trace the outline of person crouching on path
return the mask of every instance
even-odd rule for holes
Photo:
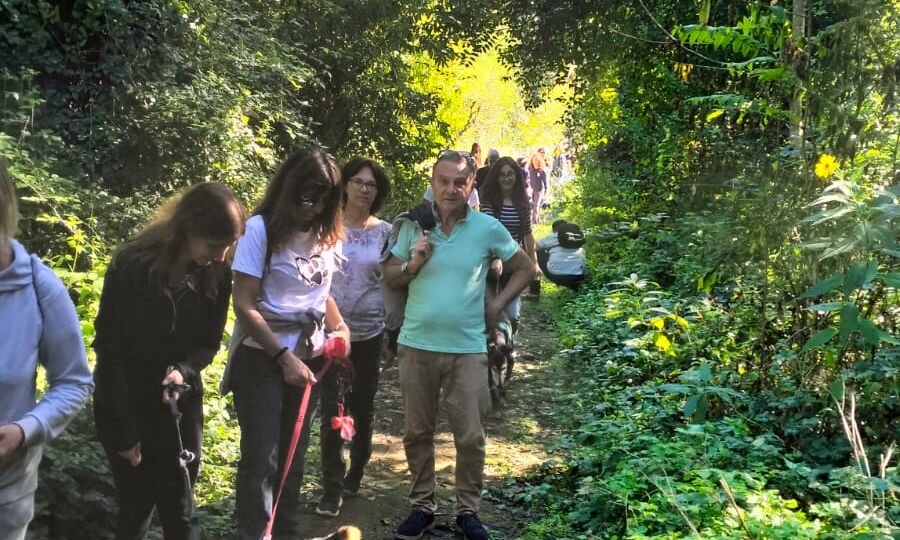
[[[466,202],[474,184],[475,162],[468,153],[449,151],[441,154],[433,167],[431,183],[435,197],[432,209],[438,226],[425,234],[413,220],[403,225],[384,270],[387,286],[395,288],[408,287],[409,294],[399,340],[399,374],[405,409],[405,428],[404,445],[412,480],[409,498],[413,511],[395,532],[395,539],[415,540],[434,527],[435,500],[434,437],[440,399],[443,395],[456,448],[456,526],[468,540],[488,540],[488,535],[478,517],[483,481],[485,438],[482,420],[490,404],[486,349],[485,322],[490,329],[496,327],[500,312],[528,285],[534,274],[533,263],[498,220],[469,208]],[[485,278],[492,258],[500,258],[511,275],[508,285],[489,305],[485,308]]]
[[[323,417],[320,437],[324,494],[316,509],[316,514],[333,517],[338,515],[342,502],[342,493],[348,496],[357,495],[365,468],[371,456],[374,415],[374,401],[378,385],[385,324],[385,315],[381,285],[381,251],[391,232],[391,224],[374,217],[390,192],[390,185],[384,169],[373,160],[356,157],[342,167],[342,183],[345,195],[343,224],[346,237],[342,247],[346,260],[343,271],[335,275],[332,286],[332,294],[353,336],[351,359],[355,374],[348,393],[346,405],[355,423],[355,434],[350,445],[350,468],[346,472],[340,431],[333,429],[327,417]],[[333,384],[321,389],[323,409],[334,409],[339,398],[339,389]]]
[[[74,306],[64,285],[54,273],[13,238],[17,224],[17,207],[15,191],[4,160],[0,156],[0,329],[0,437],[0,540],[24,540],[27,527],[34,514],[34,498],[44,443],[57,436],[78,413],[88,398],[92,385],[81,329]],[[47,389],[36,404],[36,381],[39,364],[45,368]]]
[[[116,539],[142,539],[147,532],[155,506],[167,540],[199,538],[199,526],[194,520],[193,488],[198,474],[203,424],[201,371],[208,366],[220,347],[231,290],[231,273],[225,259],[243,229],[244,210],[228,187],[219,183],[200,183],[167,202],[147,226],[117,250],[106,273],[95,328],[96,334],[93,346],[97,354],[94,407],[97,432],[109,461],[117,491],[118,513]],[[181,417],[179,438],[169,402],[175,400]],[[195,457],[185,466],[179,461],[180,445]],[[189,389],[166,388],[170,383],[189,385]]]
[[[234,306],[237,319],[232,339],[229,362],[222,383],[222,392],[232,391],[241,433],[241,452],[236,481],[236,501],[237,539],[260,540],[269,521],[305,386],[326,363],[323,356],[326,330],[350,343],[350,334],[330,293],[333,274],[341,268],[342,193],[340,172],[333,158],[321,150],[313,149],[295,152],[280,167],[238,241],[234,262]],[[312,415],[310,410],[303,422],[300,439],[281,496],[274,525],[274,538],[294,538],[297,522],[297,505]],[[335,367],[323,374],[321,384],[328,385],[337,372]],[[309,403],[317,403],[320,384],[314,384]],[[337,410],[322,410],[323,419],[337,415]]]

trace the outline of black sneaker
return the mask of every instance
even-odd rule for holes
[[[349,498],[358,495],[359,490],[363,473],[361,470],[350,468],[350,469],[344,479],[344,496]]]
[[[427,532],[432,532],[434,529],[434,516],[419,510],[413,510],[409,516],[397,529],[394,538],[400,540],[419,540]]]
[[[332,517],[336,517],[339,515],[342,504],[342,497],[339,495],[330,494],[326,493],[322,498],[315,510],[315,513],[322,516]]]
[[[457,532],[462,533],[464,540],[489,540],[489,536],[485,528],[480,521],[477,514],[469,513],[456,516],[456,528]]]

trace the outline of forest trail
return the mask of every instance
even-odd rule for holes
[[[503,409],[498,413],[493,413],[486,424],[487,452],[485,469],[486,491],[480,515],[495,540],[517,538],[530,519],[530,504],[509,505],[504,498],[494,496],[504,490],[515,490],[515,486],[506,486],[506,478],[517,478],[553,456],[547,445],[557,435],[559,423],[551,418],[557,402],[564,394],[564,381],[554,376],[550,358],[558,348],[548,309],[549,300],[526,296],[523,305],[522,325],[517,346],[519,354]],[[383,371],[376,403],[376,431],[373,443],[374,451],[358,496],[346,500],[338,518],[323,518],[313,512],[321,493],[317,483],[319,478],[317,440],[312,441],[307,462],[309,466],[302,499],[300,539],[323,535],[340,525],[355,525],[361,529],[365,540],[392,539],[395,527],[409,514],[407,498],[409,479],[402,442],[404,424],[402,399],[399,391],[397,365],[395,361]],[[442,410],[436,441],[437,498],[438,508],[435,533],[424,538],[448,539],[457,537],[453,531],[454,479],[455,451],[446,418]]]

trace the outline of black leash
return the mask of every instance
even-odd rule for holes
[[[169,407],[174,420],[177,437],[180,465],[184,467],[196,460],[196,455],[192,452],[184,448],[182,438],[180,431],[180,423],[182,415],[178,407],[177,400],[173,399],[169,399]],[[164,388],[170,395],[177,392],[181,397],[192,389],[189,384],[177,384],[173,382],[164,386]]]

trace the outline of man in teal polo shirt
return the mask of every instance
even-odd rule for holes
[[[406,431],[403,442],[413,482],[409,497],[413,510],[408,519],[398,527],[394,537],[401,540],[416,540],[433,527],[435,509],[434,432],[442,393],[457,452],[456,475],[456,525],[467,540],[488,540],[488,535],[477,516],[481,499],[485,450],[485,437],[482,421],[490,402],[486,349],[486,326],[495,327],[502,309],[529,284],[533,277],[533,263],[498,220],[469,208],[467,200],[473,188],[476,165],[471,155],[461,152],[444,152],[433,166],[431,184],[434,196],[435,229],[423,232],[413,220],[402,225],[384,272],[385,283],[393,288],[408,287],[409,292],[403,325],[398,339],[400,379],[405,405]],[[512,274],[509,283],[489,305],[485,306],[485,280],[491,260],[501,259]]]

